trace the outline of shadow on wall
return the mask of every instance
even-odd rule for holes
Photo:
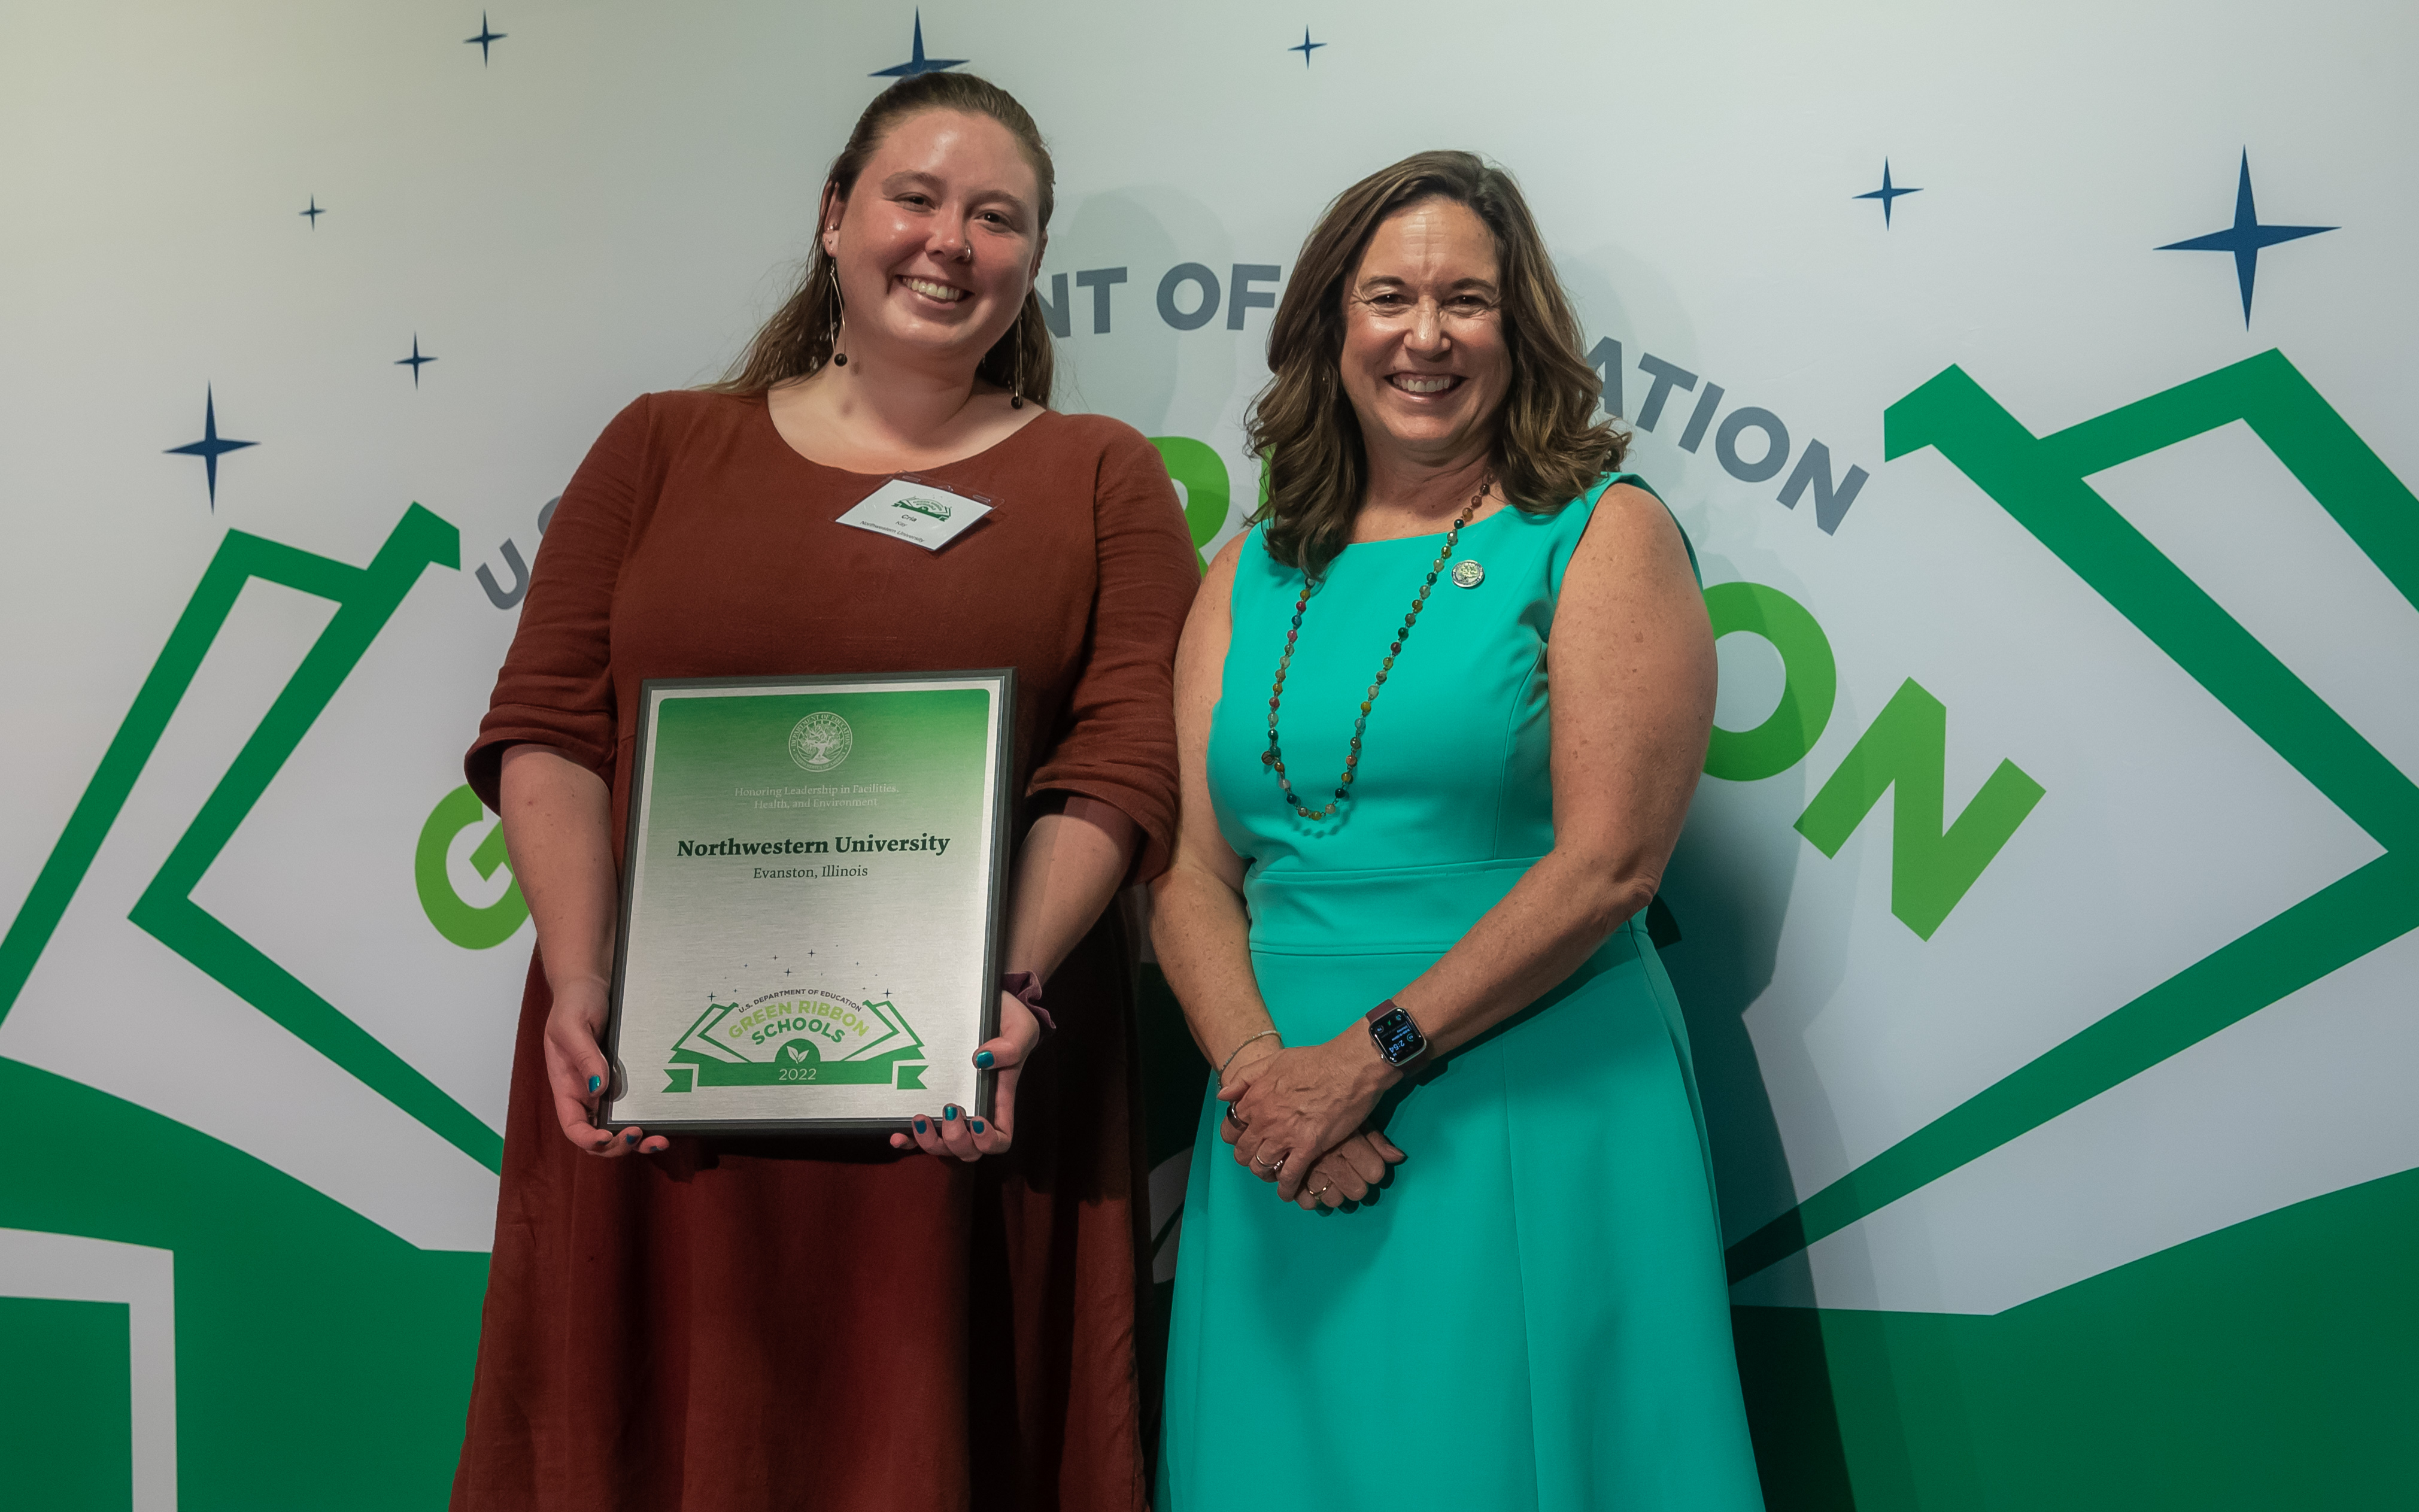
[[[1150,435],[1165,432],[1180,380],[1179,332],[1161,318],[1154,293],[1166,270],[1183,260],[1177,248],[1180,236],[1188,248],[1226,244],[1226,235],[1205,208],[1163,190],[1146,188],[1088,195],[1053,236],[1039,291],[1046,303],[1057,302],[1065,328],[1055,342],[1061,378],[1056,409],[1107,414]]]
[[[1804,841],[1793,826],[1811,794],[1812,780],[1801,760],[1745,781],[1705,778],[1660,891],[1668,919],[1649,919],[1685,1013],[1713,1155],[1725,1241],[1752,1232],[1798,1200],[1767,1082],[1744,1016],[1771,985]],[[1776,1510],[1855,1506],[1821,1327],[1806,1277],[1786,1289],[1809,1298],[1805,1308],[1742,1308],[1733,1310],[1742,1382],[1768,1504]],[[1669,505],[1701,557],[1706,582],[1766,582],[1800,598],[1804,588],[1776,553],[1746,545],[1756,533],[1724,529],[1726,511],[1763,508],[1682,453],[1671,438],[1625,424],[1633,443],[1625,465],[1642,473]],[[1690,352],[1698,347],[1695,315],[1660,270],[1619,241],[1566,251],[1557,264],[1586,332],[1643,342],[1651,336],[1658,350]],[[1844,964],[1835,945],[1820,945],[1797,968],[1819,993],[1837,980]],[[1818,921],[1811,933],[1829,943],[1844,938],[1844,918]],[[1781,1263],[1803,1272],[1803,1254]]]
[[[1771,983],[1802,839],[1790,825],[1807,797],[1803,777],[1743,785],[1716,805],[1700,803],[1668,869],[1661,894],[1681,936],[1660,951],[1687,1021],[1695,1072],[1713,1146],[1718,1196],[1726,1238],[1747,1233],[1796,1201],[1777,1119],[1744,1015]],[[1775,1512],[1855,1507],[1819,1315],[1813,1308],[1733,1308],[1733,1330],[1745,1400],[1768,1506]],[[1781,1263],[1804,1267],[1803,1253]]]
[[[1798,1200],[1764,1065],[1745,1019],[1771,986],[1807,841],[1794,826],[1814,786],[1802,754],[1833,714],[1833,678],[1824,671],[1800,689],[1785,664],[1776,669],[1769,705],[1739,679],[1749,702],[1764,705],[1734,722],[1756,730],[1718,735],[1687,824],[1664,877],[1660,897],[1680,937],[1657,942],[1687,1023],[1695,1072],[1713,1149],[1718,1206],[1726,1242],[1754,1231]],[[1847,1509],[1856,1506],[1830,1366],[1809,1277],[1800,1273],[1782,1290],[1806,1297],[1805,1307],[1734,1307],[1733,1329],[1745,1399],[1768,1505],[1775,1509]],[[1777,560],[1737,561],[1733,552],[1706,549],[1705,575],[1715,582],[1717,634],[1731,626],[1788,638],[1770,619],[1772,590],[1755,589],[1745,619],[1738,618],[1740,588],[1759,579],[1795,582]],[[1796,964],[1807,992],[1825,993],[1843,971],[1844,917],[1799,920],[1800,933],[1814,936]],[[1770,737],[1794,717],[1807,731],[1771,754]],[[1808,1263],[1802,1252],[1780,1263],[1803,1273]]]

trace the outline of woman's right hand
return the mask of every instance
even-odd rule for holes
[[[1364,1127],[1321,1155],[1292,1201],[1306,1211],[1338,1207],[1347,1201],[1361,1202],[1383,1181],[1390,1166],[1406,1159],[1404,1152],[1383,1134]],[[1229,1111],[1251,1082],[1253,1069],[1283,1049],[1280,1040],[1270,1038],[1246,1045],[1227,1067],[1217,1094],[1228,1102]],[[1223,1117],[1218,1127],[1223,1141],[1234,1146],[1244,1126],[1231,1117]]]
[[[1234,1102],[1249,1085],[1251,1068],[1284,1049],[1282,1041],[1273,1036],[1250,1041],[1231,1057],[1222,1075],[1217,1096],[1228,1103],[1228,1114],[1232,1114]],[[1244,1127],[1230,1116],[1220,1119],[1219,1134],[1225,1144],[1234,1146]]]
[[[599,1041],[606,1020],[618,896],[618,874],[611,848],[609,785],[597,772],[542,744],[523,743],[506,747],[500,761],[501,816],[512,872],[528,903],[539,941],[539,958],[553,999],[542,1039],[545,1072],[559,1125],[570,1142],[590,1154],[659,1153],[670,1142],[631,1128],[617,1134],[593,1123],[610,1072]]]
[[[1316,1162],[1295,1202],[1306,1211],[1340,1207],[1344,1202],[1362,1202],[1383,1181],[1390,1166],[1406,1159],[1404,1152],[1382,1134],[1366,1128],[1348,1138]]]
[[[557,986],[544,1036],[545,1061],[558,1118],[565,1137],[584,1151],[608,1158],[630,1153],[657,1154],[670,1147],[663,1135],[648,1136],[635,1125],[617,1133],[593,1123],[609,1072],[599,1041],[607,1011],[607,989],[601,980],[584,980]]]

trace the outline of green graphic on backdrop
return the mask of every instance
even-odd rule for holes
[[[1795,822],[1794,826],[1827,856],[1834,856],[1887,790],[1894,793],[1892,815],[1891,912],[1923,939],[1930,938],[2042,796],[2043,789],[2011,762],[2004,759],[1954,823],[1944,829],[1947,713],[1940,702],[1910,678],[1898,690]]]
[[[1784,668],[1784,688],[1772,713],[1752,730],[1734,732],[1717,727],[1712,731],[1703,769],[1707,775],[1733,781],[1756,781],[1785,771],[1809,753],[1824,733],[1836,704],[1837,665],[1828,639],[1812,614],[1789,594],[1759,583],[1735,581],[1717,584],[1703,593],[1716,640],[1733,633],[1750,633],[1766,640],[1780,656]]]
[[[1992,1316],[1752,1306],[1732,1312],[1750,1419],[1771,1512],[2330,1512],[2419,1505],[2408,1443],[2412,1399],[2411,1343],[2419,1337],[2419,1292],[2407,1284],[2405,1257],[2419,1244],[2419,1171],[2408,1171],[2303,1201],[2171,1247]]]
[[[1922,939],[1930,939],[2042,796],[2041,786],[2005,759],[1964,811],[1944,828],[1947,750],[1946,709],[1929,692],[1908,678],[1795,822],[1795,827],[1828,857],[1835,856],[1886,792],[1893,792],[1891,872],[1892,912]],[[1748,632],[1767,640],[1783,662],[1783,689],[1770,716],[1750,731],[1712,730],[1703,768],[1705,774],[1732,781],[1755,781],[1777,775],[1802,761],[1823,735],[1836,705],[1837,668],[1828,639],[1812,614],[1788,594],[1764,584],[1733,580],[1706,589],[1703,595],[1715,637]]]
[[[528,918],[528,908],[516,879],[493,903],[474,906],[462,899],[448,876],[446,863],[451,843],[462,831],[480,822],[486,810],[467,783],[455,789],[439,801],[422,830],[414,854],[414,887],[428,921],[449,942],[467,950],[490,949],[509,939]],[[503,828],[499,821],[471,852],[468,860],[479,876],[486,880],[507,862]]]
[[[416,503],[409,507],[366,568],[357,568],[240,532],[226,533],[0,946],[0,1020],[11,1009],[246,583],[255,578],[331,600],[339,607],[128,916],[132,922],[408,1114],[491,1169],[501,1168],[501,1136],[393,1051],[192,900],[191,893],[428,564],[459,569],[457,530]]]
[[[1958,367],[1948,369],[1886,410],[1886,453],[1892,458],[1933,446],[2384,848],[2383,854],[2175,975],[1863,1164],[1729,1248],[1730,1275],[1747,1277],[1965,1165],[2419,926],[2419,788],[2089,486],[2090,475],[2239,420],[2247,424],[2407,600],[2419,607],[2419,501],[2280,352],[2270,351],[2046,437],[2035,437]]]
[[[0,1297],[0,1359],[12,1366],[0,1371],[0,1476],[5,1476],[12,1504],[53,1512],[114,1512],[131,1506],[133,1497],[130,1307],[122,1303]],[[20,1362],[40,1361],[40,1370],[22,1368]]]
[[[19,1063],[0,1058],[0,1103],[41,1137],[44,1153],[0,1184],[0,1226],[167,1249],[175,1255],[178,1504],[193,1509],[322,1505],[335,1487],[348,1506],[409,1508],[441,1502],[458,1441],[487,1262],[485,1254],[424,1251],[263,1162],[149,1110]],[[0,1017],[13,1007],[247,581],[258,578],[335,601],[333,616],[131,910],[131,920],[413,1117],[494,1168],[501,1140],[409,1066],[192,901],[190,893],[428,564],[459,565],[455,528],[413,504],[365,569],[234,531],[224,536],[0,946]],[[42,1438],[40,1457],[9,1456],[9,1489],[62,1507],[97,1495],[124,1506],[128,1358],[124,1323],[94,1333],[104,1312],[8,1301],[0,1326],[12,1341],[41,1329],[58,1347],[44,1386],[106,1419]]]
[[[1206,546],[1225,524],[1230,508],[1231,486],[1226,464],[1214,448],[1194,438],[1179,436],[1151,437],[1151,443],[1160,453],[1172,479],[1185,489],[1184,513],[1189,533],[1203,569],[1207,567]]]
[[[20,1062],[0,1059],[0,1101],[23,1129],[39,1132],[41,1158],[18,1162],[0,1190],[0,1226],[150,1246],[174,1252],[178,1505],[187,1512],[254,1512],[262,1508],[425,1509],[443,1505],[461,1436],[487,1266],[486,1254],[422,1250],[267,1164],[168,1118]],[[114,1335],[101,1335],[100,1310],[85,1304],[79,1337],[52,1329],[53,1353],[37,1379],[45,1394],[111,1416],[39,1444],[46,1457],[5,1460],[6,1501],[27,1509],[73,1506],[126,1484],[129,1355],[122,1309]],[[32,1321],[21,1302],[0,1316],[0,1362]]]

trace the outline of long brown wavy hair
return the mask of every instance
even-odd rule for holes
[[[891,130],[913,116],[939,109],[986,116],[999,123],[1014,137],[1038,177],[1040,231],[1046,232],[1055,205],[1055,170],[1051,156],[1032,117],[1010,94],[979,76],[953,72],[932,72],[901,79],[877,95],[861,115],[825,177],[812,250],[794,290],[711,391],[749,396],[820,370],[830,359],[841,308],[832,259],[824,248],[822,232],[834,205],[850,197],[865,166]],[[1052,339],[1038,294],[1030,288],[1015,320],[979,362],[977,378],[1049,406],[1055,386]]]
[[[1254,400],[1246,424],[1246,443],[1267,459],[1268,496],[1254,517],[1273,557],[1315,578],[1348,541],[1370,475],[1361,428],[1341,379],[1347,286],[1380,223],[1415,203],[1439,197],[1467,207],[1489,228],[1499,261],[1502,304],[1511,377],[1491,440],[1495,478],[1512,503],[1533,514],[1558,511],[1619,465],[1628,440],[1608,421],[1595,420],[1601,384],[1582,354],[1582,332],[1520,191],[1509,174],[1465,151],[1431,151],[1411,156],[1358,182],[1333,199],[1308,238],[1271,323],[1268,346],[1271,379]]]

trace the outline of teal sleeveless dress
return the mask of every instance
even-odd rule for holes
[[[1216,1131],[1225,1104],[1204,1099],[1181,1221],[1156,1512],[1400,1512],[1423,1508],[1745,1512],[1762,1505],[1733,1350],[1719,1231],[1687,1037],[1669,980],[1635,918],[1546,997],[1389,1095],[1378,1117],[1409,1158],[1367,1204],[1308,1214],[1239,1166]],[[1330,820],[1301,819],[1265,765],[1267,696],[1302,576],[1270,558],[1256,531],[1241,551],[1232,593],[1232,639],[1209,744],[1208,777],[1221,832],[1245,862],[1253,969],[1287,1044],[1327,1040],[1416,977],[1462,936],[1553,843],[1545,653],[1563,574],[1603,491],[1620,474],[1552,516],[1504,509],[1464,530],[1454,558],[1480,563],[1484,581],[1465,590],[1442,573],[1369,718],[1351,799]],[[1305,805],[1327,803],[1370,677],[1443,541],[1435,535],[1347,547],[1308,605],[1281,710],[1287,766]]]

